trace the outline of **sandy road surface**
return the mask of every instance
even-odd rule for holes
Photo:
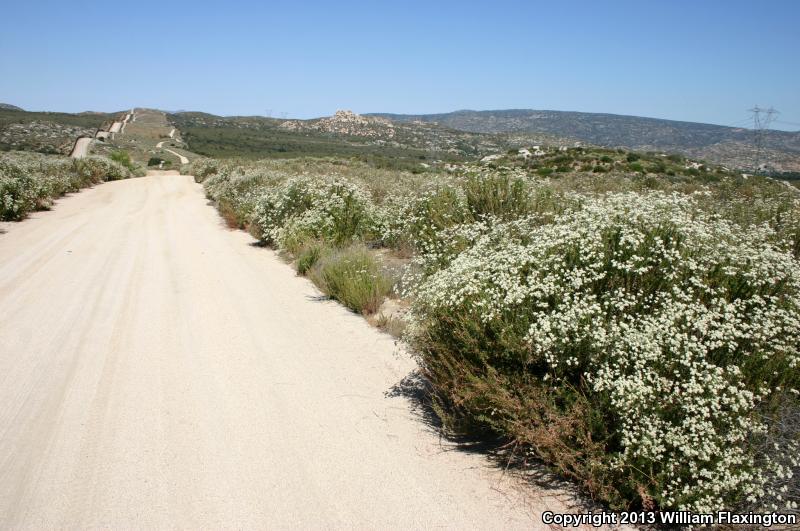
[[[76,141],[72,151],[70,154],[70,157],[75,158],[82,158],[87,156],[88,150],[93,138],[87,137],[79,137]]]
[[[163,148],[165,152],[166,151],[178,157],[180,161],[181,164],[187,164],[189,163],[189,159],[181,154],[169,149],[165,148]]]
[[[535,496],[489,465],[484,456],[453,450],[419,419],[407,397],[387,395],[415,366],[389,339],[337,304],[320,300],[317,290],[271,252],[253,246],[247,233],[226,230],[189,176],[162,175],[105,184],[59,201],[54,209],[0,229],[0,281],[0,515],[1,529],[96,528],[418,528],[539,528],[539,511],[564,507],[552,494]]]
[[[168,140],[158,142],[155,147],[159,149],[163,148],[163,145],[167,142],[177,142],[183,144],[183,141],[178,139],[174,139],[167,141]]]

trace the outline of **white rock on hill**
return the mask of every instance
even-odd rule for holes
[[[362,116],[347,110],[339,110],[331,117],[308,121],[290,120],[283,123],[279,127],[292,131],[307,130],[312,130],[329,133],[333,133],[356,136],[393,138],[395,134],[394,126],[390,121],[383,118]]]

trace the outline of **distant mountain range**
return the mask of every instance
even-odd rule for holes
[[[477,133],[535,133],[552,135],[607,147],[622,147],[635,150],[672,152],[742,168],[751,167],[756,159],[753,130],[689,122],[610,114],[523,109],[481,111],[464,110],[439,114],[409,115],[378,113],[370,114],[397,122],[412,122],[435,123],[453,129]],[[800,133],[770,130],[763,133],[763,149],[759,163],[778,171],[800,171]]]
[[[528,134],[491,134],[466,132],[430,123],[414,123],[396,122],[372,116],[368,117],[342,110],[329,117],[307,120],[295,120],[248,116],[221,117],[199,112],[185,112],[168,115],[168,119],[179,129],[193,152],[210,156],[360,156],[375,159],[379,158],[396,168],[398,161],[404,161],[411,167],[420,167],[420,161],[432,159],[453,160],[469,160],[526,146],[562,144],[567,141],[547,135]]]
[[[473,158],[527,146],[540,145],[572,146],[576,143],[646,152],[677,153],[698,161],[706,161],[742,170],[752,170],[757,162],[762,171],[800,173],[800,133],[771,130],[761,132],[761,151],[757,153],[754,132],[750,129],[680,121],[609,114],[521,109],[482,111],[464,110],[439,114],[409,115],[378,113],[361,116],[348,111],[340,111],[331,117],[308,120],[293,120],[257,117],[224,117],[195,112],[167,113],[171,121],[187,134],[185,138],[201,154],[220,156],[272,154],[278,156],[370,153],[375,156],[415,159],[451,157]],[[0,103],[0,149],[20,149],[22,145],[39,145],[28,137],[42,137],[43,122],[72,126],[92,127],[110,115],[88,112],[75,114],[43,112],[27,112],[14,105]]]

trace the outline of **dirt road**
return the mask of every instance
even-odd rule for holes
[[[94,528],[421,528],[425,527],[502,529],[540,527],[539,511],[564,509],[552,493],[534,498],[513,479],[490,466],[485,456],[453,449],[422,421],[409,399],[392,391],[415,366],[392,340],[334,302],[321,300],[316,289],[269,250],[255,247],[245,232],[226,230],[190,176],[163,175],[104,184],[59,201],[52,211],[35,214],[32,219],[0,228],[0,529]]]
[[[166,148],[162,148],[165,149],[163,150],[170,153],[178,157],[180,161],[181,164],[187,164],[189,163],[189,159],[183,155],[172,150]]]
[[[75,158],[82,158],[87,156],[88,150],[93,138],[87,137],[79,137],[76,141],[72,151],[70,154],[70,157]]]

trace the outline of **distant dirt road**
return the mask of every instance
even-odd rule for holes
[[[172,150],[166,148],[162,148],[166,151],[178,157],[180,161],[181,164],[188,164],[190,160],[186,157]]]
[[[82,158],[87,156],[88,150],[93,138],[87,137],[79,137],[76,141],[72,151],[70,154],[70,157],[75,158]]]
[[[409,399],[390,392],[415,366],[389,339],[334,302],[321,300],[316,289],[270,251],[255,247],[247,233],[225,229],[191,177],[165,174],[108,183],[59,201],[55,208],[21,223],[0,225],[0,278],[0,529],[105,528],[117,529],[396,528],[541,528],[539,511],[564,509],[552,494],[533,497],[512,478],[489,466],[486,457],[453,449],[418,417]]]

